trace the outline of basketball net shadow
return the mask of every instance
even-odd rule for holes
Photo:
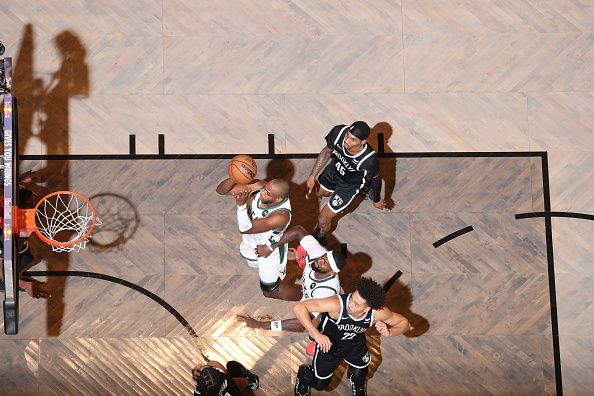
[[[139,215],[135,207],[129,199],[120,195],[113,193],[100,193],[92,196],[89,199],[95,207],[97,212],[97,216],[101,221],[101,226],[97,227],[88,242],[91,250],[98,251],[105,251],[120,247],[126,243],[136,232],[140,223]]]

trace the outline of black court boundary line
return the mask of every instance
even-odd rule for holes
[[[514,215],[517,220],[529,218],[535,218],[539,217],[548,218],[556,217],[563,218],[572,218],[588,220],[594,221],[594,215],[584,213],[572,212],[566,212],[552,211],[548,212],[547,211],[543,212],[533,212],[519,213]]]
[[[554,257],[552,231],[552,225],[551,216],[545,217],[545,228],[547,252],[548,273],[550,302],[552,335],[554,359],[556,390],[557,395],[562,396],[563,392],[561,372],[560,345],[559,339],[558,322],[556,295],[556,289],[554,265]],[[541,162],[543,185],[544,208],[546,212],[551,212],[550,186],[549,182],[548,161],[548,156],[545,151],[541,157]]]
[[[165,154],[165,134],[158,134],[158,154],[136,154],[136,135],[130,133],[129,140],[128,154],[65,154],[43,155],[20,155],[18,159],[25,160],[172,160],[195,159],[230,159],[238,154],[194,154],[190,153],[170,154]],[[503,158],[518,157],[541,157],[547,153],[535,151],[523,152],[408,152],[388,153],[384,152],[384,133],[378,133],[378,149],[377,153],[379,158],[459,158],[464,157],[468,158],[483,157]],[[283,154],[275,153],[275,135],[271,133],[268,136],[268,153],[243,153],[255,159],[316,159],[319,153],[297,153]]]
[[[548,156],[546,151],[494,152],[408,152],[384,153],[384,138],[383,133],[378,133],[378,149],[377,153],[379,158],[541,158],[543,185],[543,195],[545,212],[551,213],[548,165]],[[165,154],[164,139],[159,136],[159,154],[110,154],[88,155],[20,155],[18,159],[25,160],[173,160],[196,159],[230,159],[238,154]],[[556,391],[557,395],[563,396],[561,369],[555,279],[551,216],[544,216],[546,239],[550,305],[551,313],[551,328],[552,332]],[[268,154],[255,153],[251,154],[245,153],[256,159],[317,159],[318,153],[275,154],[274,134],[268,134]],[[132,138],[130,138],[130,145],[129,152],[132,153]],[[135,149],[135,140],[133,148]]]
[[[146,296],[157,303],[175,317],[177,321],[181,324],[193,339],[196,340],[199,338],[195,331],[189,323],[179,312],[163,299],[154,293],[142,287],[124,279],[104,274],[94,272],[82,271],[26,271],[21,275],[27,277],[41,276],[56,277],[78,277],[98,279],[118,284],[136,291]]]
[[[467,226],[444,237],[433,243],[433,247],[437,248],[442,245],[449,241],[474,230],[475,229],[471,226]]]
[[[388,281],[387,280],[383,286],[383,290],[386,292],[390,289],[403,274],[404,273],[400,270],[398,270]]]
[[[38,155],[24,154],[19,156],[19,160],[103,160],[107,161],[112,160],[185,160],[208,159],[230,159],[238,154],[71,154],[49,155]],[[398,153],[388,153],[378,154],[378,158],[518,158],[541,157],[543,153],[539,152],[515,152],[511,153],[507,152],[400,152]],[[255,159],[316,159],[319,153],[299,153],[283,154],[275,153],[271,154],[257,153],[244,153]]]

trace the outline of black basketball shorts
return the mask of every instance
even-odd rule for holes
[[[333,193],[328,201],[328,205],[333,212],[338,213],[347,208],[348,206],[360,191],[361,184],[348,184],[340,178],[335,167],[334,167],[332,163],[324,168],[318,179],[320,185],[323,189]]]
[[[321,351],[317,345],[312,364],[316,378],[321,379],[326,379],[332,376],[337,366],[344,360],[351,366],[358,368],[362,368],[367,367],[370,363],[370,357],[366,343],[366,341],[355,345],[333,345],[329,352],[325,353]]]

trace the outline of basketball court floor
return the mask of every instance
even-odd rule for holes
[[[261,179],[280,177],[290,182],[294,222],[312,230],[321,201],[303,199],[304,182],[331,126],[363,118],[374,128],[370,143],[380,152],[385,194],[394,208],[379,212],[366,200],[340,221],[329,243],[347,245],[349,260],[340,282],[350,292],[361,274],[385,283],[398,269],[405,273],[389,291],[387,306],[409,318],[416,329],[404,336],[387,338],[368,332],[372,360],[368,388],[369,395],[585,395],[594,393],[593,252],[594,216],[594,68],[594,5],[566,0],[538,4],[417,0],[354,2],[223,2],[146,0],[132,4],[33,1],[25,5],[0,5],[3,41],[15,67],[13,94],[19,99],[20,170],[41,170],[47,182],[31,187],[41,194],[68,188],[90,197],[102,221],[86,251],[54,254],[48,246],[31,237],[37,264],[31,268],[53,294],[48,300],[35,300],[20,292],[19,334],[1,336],[0,393],[14,395],[192,394],[191,368],[201,361],[201,349],[215,360],[237,359],[261,377],[260,395],[290,395],[298,366],[307,361],[304,334],[251,330],[235,320],[236,313],[280,319],[291,317],[291,303],[263,298],[256,275],[238,256],[239,239],[233,199],[216,195],[215,187],[226,175],[227,160],[238,153],[255,155]],[[344,366],[340,367],[327,394],[350,395]],[[297,266],[290,263],[287,282],[300,278]]]

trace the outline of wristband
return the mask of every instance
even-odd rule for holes
[[[246,205],[244,204],[245,205],[237,206],[237,217],[239,229],[240,232],[244,232],[252,228],[252,223],[250,218],[249,217]]]
[[[282,331],[282,321],[280,320],[276,321],[272,321],[270,325],[270,327],[272,331]]]

